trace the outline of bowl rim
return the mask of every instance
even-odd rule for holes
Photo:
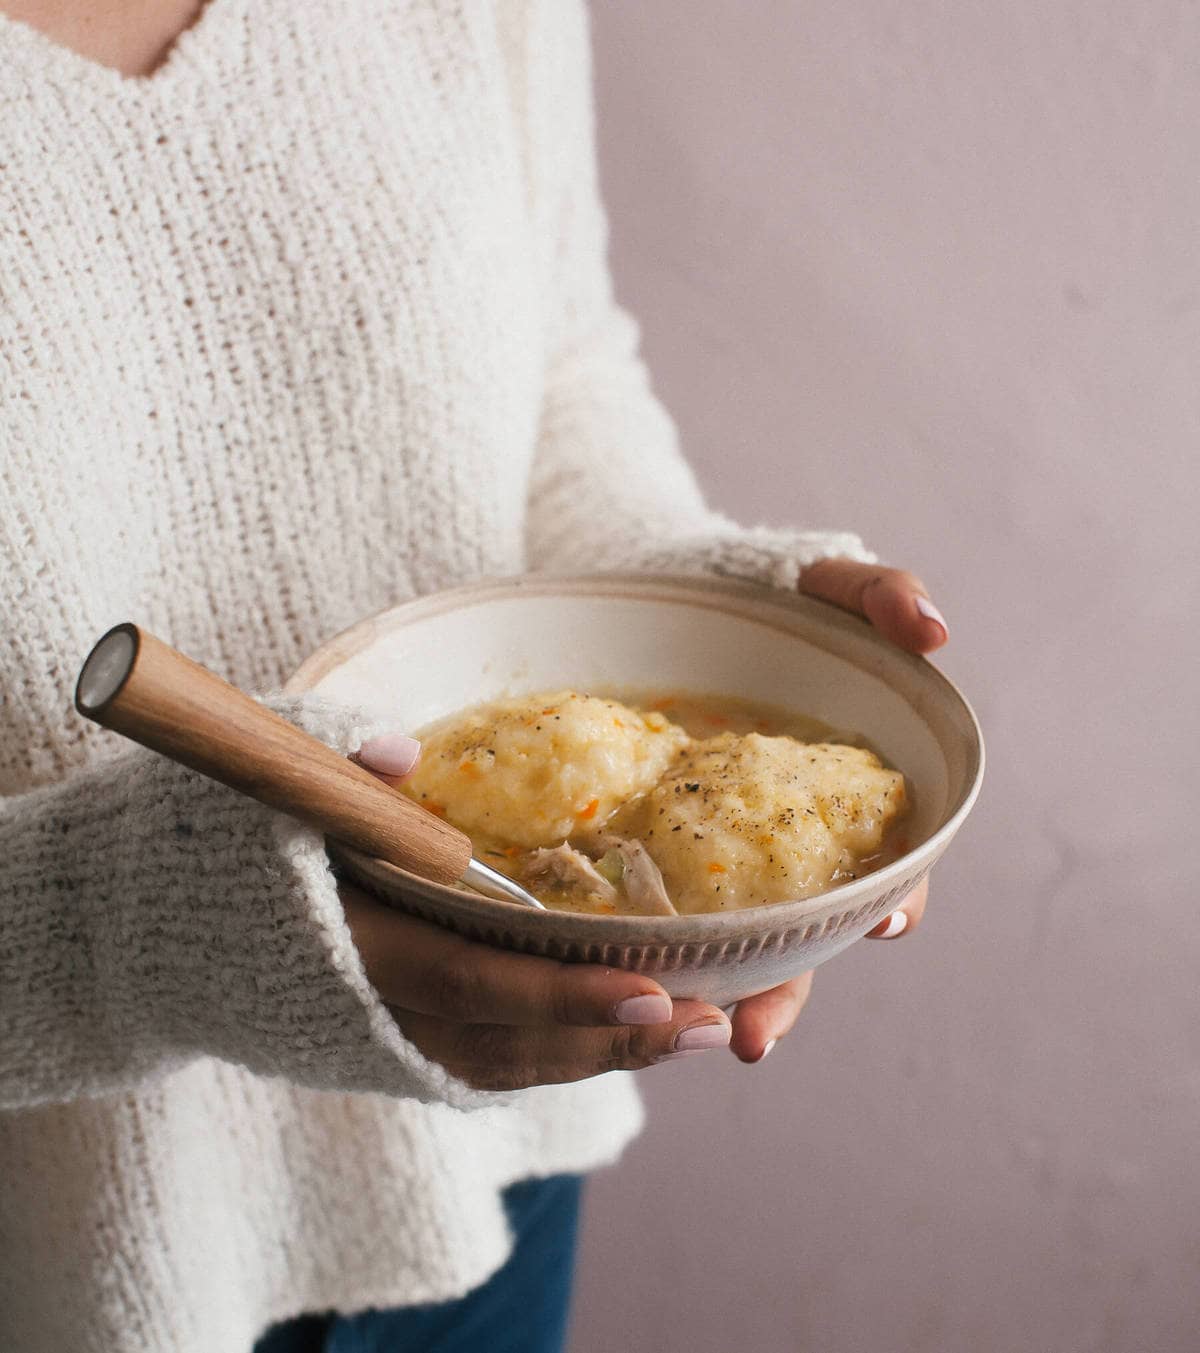
[[[722,911],[668,917],[541,911],[423,879],[383,860],[374,861],[405,886],[430,900],[460,907],[467,902],[471,911],[509,921],[519,916],[534,928],[551,928],[565,920],[599,927],[612,937],[651,942],[666,932],[686,928],[697,940],[721,938],[728,932],[745,930],[750,919],[772,917],[772,929],[810,923],[825,911],[852,910],[919,869],[918,879],[936,861],[974,806],[982,785],[986,761],[984,740],[976,713],[955,683],[925,657],[895,647],[866,620],[824,600],[749,580],[721,576],[624,571],[599,573],[534,573],[486,578],[415,597],[361,619],[327,639],[303,661],[283,686],[284,695],[301,695],[381,636],[436,615],[486,601],[526,596],[589,596],[681,602],[733,614],[796,635],[793,628],[745,612],[748,601],[761,609],[806,612],[885,651],[891,661],[906,664],[941,691],[964,719],[969,730],[967,785],[946,821],[918,846],[881,869],[808,898]],[[823,648],[818,638],[804,641]]]

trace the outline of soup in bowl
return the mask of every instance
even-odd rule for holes
[[[331,842],[341,869],[390,904],[489,944],[570,961],[596,962],[648,972],[672,994],[727,1004],[813,968],[870,930],[918,883],[948,844],[976,799],[984,767],[978,724],[962,696],[929,662],[893,647],[863,621],[823,602],[730,580],[627,575],[562,578],[535,575],[441,592],[372,616],[322,646],[294,675],[287,690],[370,707],[401,729],[425,735],[428,753],[407,791],[467,830],[481,859],[550,892],[544,912],[432,883]],[[554,793],[530,797],[490,776],[494,755],[525,756],[533,790],[544,789],[545,767],[537,764],[536,724],[562,718],[564,701],[588,702],[582,727],[555,742]],[[601,883],[572,891],[552,874],[563,864],[535,859],[561,846],[579,855]],[[645,863],[627,856],[639,846],[666,883],[666,908],[629,887],[628,871]],[[488,784],[506,792],[504,820],[488,825]],[[595,758],[629,772],[610,783],[595,770]],[[817,836],[795,826],[807,808],[819,819]],[[527,874],[531,859],[552,872],[540,882]],[[800,854],[808,845],[826,864],[814,870]]]
[[[516,879],[548,907],[596,914],[673,915],[726,910],[806,898],[879,867],[904,843],[901,826],[910,802],[903,774],[888,767],[854,735],[844,735],[772,706],[715,695],[631,693],[621,699],[567,690],[504,698],[450,716],[422,731],[421,765],[402,787],[413,799],[471,837],[476,857]]]

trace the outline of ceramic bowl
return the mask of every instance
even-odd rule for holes
[[[569,961],[595,962],[649,973],[674,996],[699,998],[725,1005],[817,966],[871,930],[925,875],[954,837],[977,797],[983,772],[983,745],[977,721],[962,695],[929,662],[891,646],[863,621],[821,601],[737,581],[640,575],[534,576],[474,585],[423,597],[364,620],[321,646],[297,671],[286,688],[388,712],[398,729],[415,730],[437,718],[500,695],[566,688],[589,690],[649,688],[732,695],[782,705],[861,734],[908,778],[914,801],[906,832],[913,848],[885,868],[810,899],[726,912],[665,918],[540,912],[425,881],[381,861],[337,848],[341,863],[360,883],[396,907],[488,944]]]

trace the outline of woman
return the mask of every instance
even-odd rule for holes
[[[0,1346],[34,1350],[231,1350],[262,1348],[423,1347],[484,1347],[555,1348],[561,1343],[578,1175],[616,1157],[640,1124],[631,1080],[599,1074],[707,1047],[757,1062],[800,1013],[807,979],[743,1002],[735,1014],[667,996],[645,977],[491,952],[384,910],[334,882],[319,838],[170,764],[119,748],[70,712],[71,679],[91,641],[111,623],[133,616],[245,688],[269,693],[320,640],[361,616],[418,593],[523,568],[711,570],[801,589],[863,613],[900,645],[926,652],[944,642],[946,628],[916,578],[877,566],[853,535],[739,528],[704,505],[636,355],[636,331],[612,302],[593,161],[585,13],[574,0],[302,6],[281,0],[144,0],[0,0],[0,408],[0,551],[12,626],[3,660],[0,1086]],[[292,718],[383,772],[404,773],[416,753],[410,740],[345,710],[276,701]],[[923,891],[878,929],[891,938],[920,919]]]

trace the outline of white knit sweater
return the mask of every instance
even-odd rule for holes
[[[455,1297],[501,1264],[509,1244],[498,1193],[511,1180],[611,1162],[639,1125],[637,1096],[627,1075],[484,1100],[403,1041],[365,978],[317,836],[88,726],[71,711],[72,679],[91,641],[113,622],[134,618],[249,690],[271,691],[319,641],[361,616],[426,590],[529,568],[704,567],[792,586],[802,563],[832,552],[865,556],[854,536],[741,530],[704,506],[636,357],[636,331],[611,302],[592,156],[585,16],[575,2],[213,0],[153,77],[129,81],[0,18],[0,567],[7,622],[0,674],[0,1348],[28,1353],[244,1353],[268,1322],[306,1309],[355,1308]],[[364,736],[352,714],[311,707],[300,718],[345,751]]]

